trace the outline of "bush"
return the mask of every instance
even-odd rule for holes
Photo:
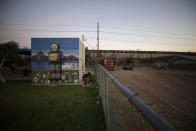
[[[91,74],[89,77],[90,82],[92,83],[96,83],[96,76]]]

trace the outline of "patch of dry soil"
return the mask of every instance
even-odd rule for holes
[[[196,126],[194,125],[196,122],[196,71],[169,70],[165,69],[142,68],[135,68],[132,70],[121,70],[117,69],[111,72],[116,78],[128,88],[135,93],[137,92],[139,93],[138,97],[152,109],[160,115],[161,117],[167,121],[177,129],[180,130],[196,130]]]

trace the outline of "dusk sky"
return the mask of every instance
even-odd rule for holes
[[[0,43],[9,41],[10,40],[14,40],[19,43],[21,48],[27,47],[31,48],[31,37],[49,37],[56,38],[77,37],[81,38],[83,33],[86,39],[85,44],[91,49],[96,48],[97,40],[96,25],[98,21],[100,24],[100,49],[140,50],[172,51],[192,51],[196,52],[196,0],[0,0]]]

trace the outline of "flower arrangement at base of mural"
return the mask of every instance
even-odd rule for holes
[[[57,84],[63,84],[74,83],[78,84],[79,82],[79,71],[77,70],[64,70],[63,72],[62,70],[61,80],[54,82]],[[47,84],[47,85],[53,82],[54,81],[50,81],[50,72],[48,71],[32,71],[32,83],[35,84]]]

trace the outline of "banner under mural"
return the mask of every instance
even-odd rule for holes
[[[85,49],[79,38],[32,38],[31,41],[31,46],[32,50],[31,57],[32,79],[32,83],[35,84],[45,84],[56,83],[60,84],[75,83],[80,83],[81,81],[81,77],[85,70]]]

